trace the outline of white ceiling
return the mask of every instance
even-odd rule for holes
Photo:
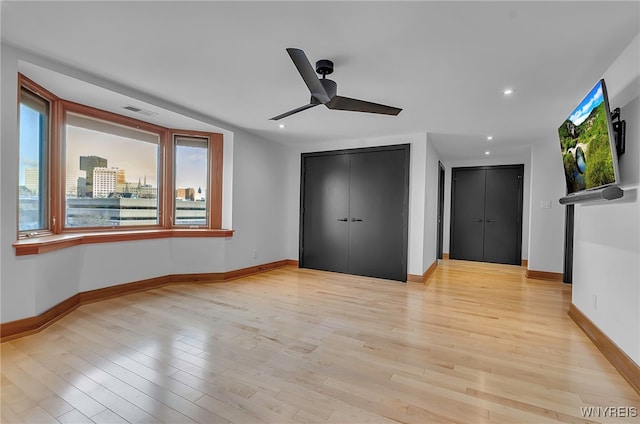
[[[486,135],[493,135],[492,154],[511,154],[553,132],[640,30],[640,3],[636,1],[535,2],[507,1],[320,2],[298,1],[272,2],[155,1],[133,2],[22,2],[2,1],[2,42],[168,102],[242,128],[272,140],[291,144],[428,132],[443,159],[459,159],[482,155],[487,146]],[[404,108],[398,117],[329,110],[320,106],[283,119],[285,130],[268,118],[308,103],[309,93],[284,48],[303,48],[313,65],[319,59],[333,59],[336,71],[329,77],[338,83],[338,94]],[[119,108],[136,100],[116,97],[108,101]],[[500,92],[510,86],[517,90],[514,96],[505,97]]]

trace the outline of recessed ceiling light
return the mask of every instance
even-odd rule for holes
[[[488,141],[493,140],[493,136],[487,136],[486,138]]]
[[[490,153],[490,151],[485,151],[485,155],[489,155]]]
[[[504,89],[502,93],[506,96],[513,94],[516,91],[512,88],[506,88],[508,89]]]
[[[285,124],[279,124],[279,128],[281,128],[281,129],[286,127]]]

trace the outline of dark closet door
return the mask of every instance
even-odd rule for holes
[[[521,212],[520,208],[521,200],[521,181],[520,170],[516,168],[497,168],[486,170],[485,211],[484,261],[489,262],[520,265],[521,261],[520,230],[521,226],[520,222]]]
[[[451,248],[450,257],[454,259],[482,261],[484,252],[484,207],[485,185],[485,169],[455,169],[453,175],[453,186],[451,232]]]
[[[302,154],[300,252],[299,263],[302,267],[403,281],[407,278],[409,145]]]
[[[451,219],[450,258],[455,259],[481,261],[508,264],[521,265],[522,201],[522,185],[523,165],[468,168],[457,168],[453,170]]]
[[[304,198],[302,208],[304,243],[304,253],[303,257],[304,267],[322,270],[341,272],[348,272],[349,268],[348,253],[349,229],[349,210],[350,158],[348,154],[339,155],[311,156],[305,158]]]
[[[351,154],[351,163],[349,253],[349,273],[403,281],[406,281],[406,266],[404,262],[404,252],[406,243],[403,218],[405,199],[405,167],[408,163],[404,150],[390,150]]]

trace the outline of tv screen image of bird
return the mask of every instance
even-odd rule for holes
[[[618,182],[617,158],[613,141],[611,118],[604,80],[600,80],[558,129],[567,188],[567,194],[599,188],[613,184]]]

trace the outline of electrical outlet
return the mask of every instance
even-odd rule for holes
[[[593,306],[594,310],[597,310],[598,304],[598,297],[595,293],[593,296]]]

